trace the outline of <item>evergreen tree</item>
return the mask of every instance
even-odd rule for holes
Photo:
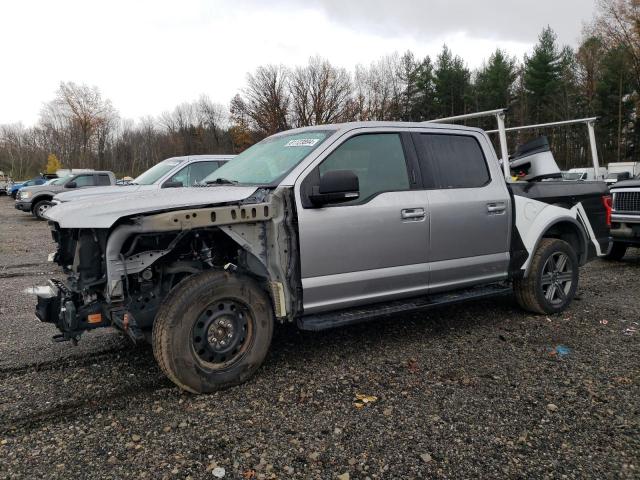
[[[536,123],[540,122],[551,121],[558,117],[553,108],[557,101],[558,95],[561,90],[562,56],[556,44],[556,35],[550,27],[546,27],[542,32],[531,56],[525,56],[524,65],[524,86],[526,90],[527,96],[529,118]]]
[[[516,69],[516,62],[515,58],[509,57],[502,50],[498,49],[489,57],[488,63],[484,64],[477,74],[474,86],[477,100],[477,109],[480,111],[497,109],[503,107],[509,107],[513,99],[513,87],[517,76]]]
[[[457,115],[465,113],[470,99],[470,72],[466,67],[462,58],[456,55],[454,56],[447,46],[445,45],[436,62],[434,74],[434,93],[436,106],[437,116],[441,117]]]
[[[601,145],[601,154],[606,158],[607,162],[616,161],[622,161],[633,154],[632,150],[627,150],[626,145],[631,147],[636,143],[634,123],[635,115],[633,76],[630,74],[632,67],[627,49],[623,46],[607,51],[601,61],[600,75],[596,88],[596,113],[600,118],[598,124],[598,139]]]
[[[412,100],[408,109],[408,115],[410,120],[415,121],[422,121],[435,118],[436,114],[434,106],[434,66],[429,56],[426,56],[421,62],[417,63],[410,77],[411,96]]]

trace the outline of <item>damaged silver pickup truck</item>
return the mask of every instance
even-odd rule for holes
[[[296,322],[300,329],[320,330],[383,316],[514,291],[521,307],[545,315],[565,310],[576,292],[579,266],[595,256],[606,254],[609,240],[606,205],[607,187],[601,182],[537,181],[556,174],[529,175],[528,181],[508,182],[487,136],[483,130],[452,125],[368,122],[303,128],[274,135],[258,143],[209,175],[206,188],[172,189],[132,194],[123,199],[104,198],[59,205],[46,212],[58,247],[55,260],[69,276],[66,282],[50,281],[49,290],[38,295],[37,316],[61,330],[58,339],[77,341],[83,332],[110,325],[127,333],[134,341],[150,340],[161,369],[175,384],[191,392],[208,392],[243,382],[256,371],[265,358],[276,322]],[[538,156],[551,156],[545,140],[520,147],[516,156],[520,170],[536,165]]]

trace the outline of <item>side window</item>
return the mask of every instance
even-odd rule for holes
[[[94,175],[80,175],[76,177],[73,180],[76,184],[77,187],[94,186],[95,184]]]
[[[97,177],[97,185],[100,186],[107,186],[111,185],[110,179],[108,175],[104,174],[99,174]]]
[[[467,188],[482,187],[490,181],[490,177],[486,160],[479,142],[474,137],[467,135],[441,134],[420,134],[421,149],[422,153],[419,160],[423,177],[430,172],[434,172],[438,180],[437,188]],[[427,184],[428,179],[423,178],[423,182]]]
[[[181,182],[184,188],[185,187],[189,186],[189,172],[190,166],[186,166],[177,172],[168,179],[163,183],[174,182]]]
[[[201,162],[197,162],[190,165],[189,180],[189,186],[192,186],[200,182],[211,173],[218,169],[219,165],[218,161],[203,161]]]
[[[358,176],[360,192],[359,199],[339,205],[347,205],[363,203],[376,194],[383,192],[409,190],[410,186],[405,157],[399,133],[383,133],[381,134],[365,134],[350,138],[327,157],[319,166],[319,172],[320,176],[331,170],[351,170]]]

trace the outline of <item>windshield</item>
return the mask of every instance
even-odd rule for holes
[[[71,175],[66,175],[66,176],[53,179],[48,182],[47,183],[47,184],[52,185],[60,185],[64,183],[67,179],[71,177]]]
[[[269,137],[256,144],[216,170],[204,179],[202,183],[216,183],[217,179],[225,181],[219,183],[232,183],[267,185],[275,183],[282,178],[322,143],[334,131],[328,130],[308,131]]]
[[[176,166],[185,161],[181,159],[171,158],[159,163],[144,172],[136,178],[130,183],[141,185],[150,185],[157,182]]]
[[[606,176],[607,179],[618,179],[618,173],[611,173]]]

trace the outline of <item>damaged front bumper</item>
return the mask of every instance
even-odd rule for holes
[[[71,291],[60,281],[51,278],[46,287],[38,288],[36,292],[37,297],[36,316],[42,322],[54,324],[61,333],[53,337],[57,341],[77,340],[83,332],[97,328],[111,326],[111,321],[103,306],[98,302],[82,305]]]

